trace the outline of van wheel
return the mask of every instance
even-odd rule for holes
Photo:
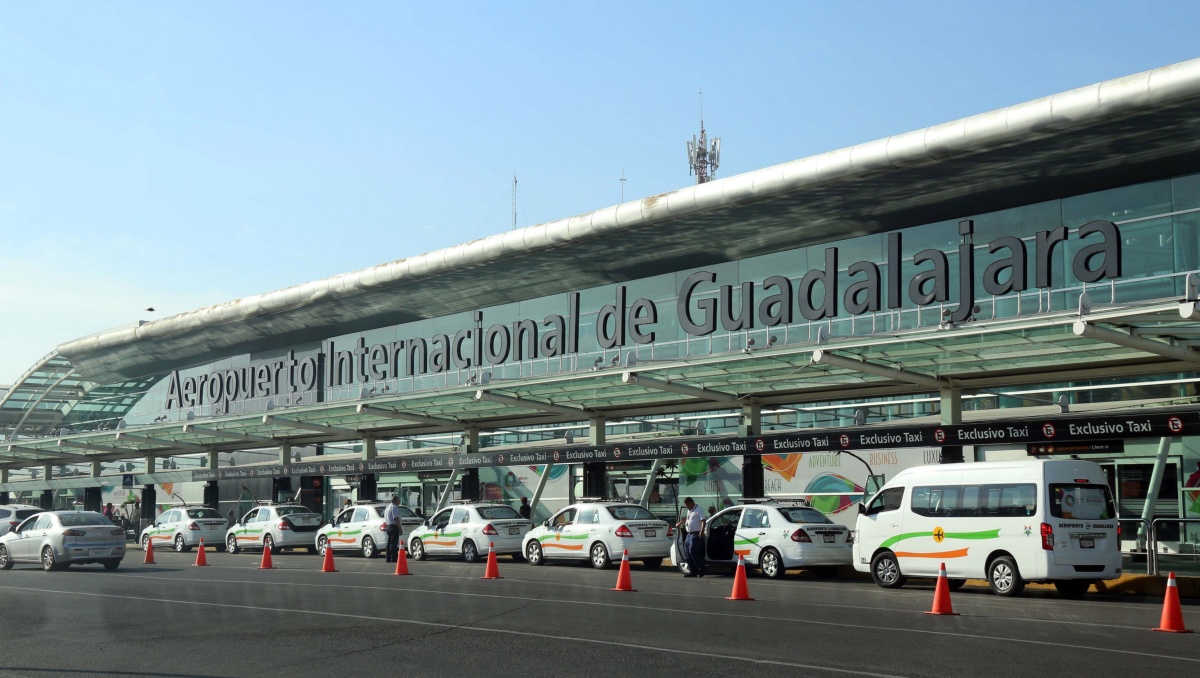
[[[1020,575],[1015,562],[1011,557],[1002,556],[993,560],[989,565],[987,571],[989,584],[992,590],[996,595],[1010,597],[1019,595],[1025,587],[1025,582]]]
[[[901,572],[896,556],[891,551],[884,551],[874,557],[871,564],[871,572],[874,583],[883,588],[898,588],[906,584],[906,578]]]
[[[1061,596],[1068,599],[1078,599],[1083,597],[1088,591],[1093,582],[1089,580],[1054,580],[1055,587]]]

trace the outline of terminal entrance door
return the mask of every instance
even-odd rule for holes
[[[1153,460],[1140,459],[1136,460],[1118,460],[1100,463],[1107,476],[1110,489],[1117,503],[1118,513],[1121,518],[1140,518],[1143,514],[1149,490],[1151,478],[1155,464]],[[1181,518],[1182,506],[1180,500],[1180,472],[1181,458],[1171,456],[1165,465],[1158,496],[1153,508],[1152,518]],[[1164,523],[1159,526],[1157,535],[1159,542],[1179,542],[1180,523]],[[1127,536],[1126,542],[1135,540],[1140,530],[1135,524],[1126,523],[1122,534]],[[1124,548],[1129,548],[1133,545],[1126,543]]]

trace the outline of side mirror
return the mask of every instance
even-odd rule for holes
[[[866,509],[864,504],[860,501],[858,504],[858,512],[861,516],[862,515],[866,513]]]
[[[543,527],[549,528],[550,527],[550,523],[549,519],[548,519],[542,522]]]

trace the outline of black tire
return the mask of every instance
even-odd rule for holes
[[[370,536],[364,536],[362,543],[362,549],[361,551],[364,558],[373,558],[378,555],[379,551],[373,540]]]
[[[470,539],[465,539],[462,549],[462,558],[465,563],[477,563],[480,559],[480,555],[477,547],[474,541]]]
[[[897,558],[891,551],[883,551],[876,555],[871,561],[871,572],[874,583],[883,588],[901,588],[906,582],[906,578],[901,572]]]
[[[43,548],[41,555],[41,561],[44,571],[48,572],[56,570],[60,567],[55,561],[53,551],[49,545]]]
[[[238,545],[237,540],[235,535],[229,535],[227,538],[226,547],[226,551],[231,554],[237,554],[240,550]]]
[[[1006,597],[1012,597],[1020,595],[1026,585],[1021,576],[1014,560],[1008,556],[1002,556],[996,558],[989,563],[987,569],[987,576],[989,584],[994,594]]]
[[[765,577],[772,579],[777,579],[781,578],[785,575],[786,571],[782,558],[778,551],[772,548],[766,548],[761,553],[759,557],[759,569]]]
[[[535,539],[530,541],[526,547],[526,560],[530,565],[537,566],[543,565],[545,561],[544,553],[539,542]]]
[[[838,566],[821,566],[812,568],[813,571],[816,576],[822,579],[833,579],[837,574],[839,569]]]
[[[103,563],[104,569],[110,571],[114,571],[118,569],[120,565],[121,561],[119,560],[111,560],[105,561]]]
[[[663,562],[663,558],[647,558],[642,560],[643,567],[647,569],[653,570],[657,569],[661,566]]]
[[[1093,582],[1090,580],[1055,580],[1054,584],[1057,590],[1062,597],[1073,600],[1082,598],[1089,590]]]
[[[595,542],[589,551],[589,561],[595,569],[607,569],[611,564],[611,560],[606,545],[602,542]]]
[[[13,566],[13,562],[9,556],[7,548],[0,544],[0,570],[10,570]]]
[[[184,553],[190,551],[191,547],[187,545],[182,534],[178,534],[180,535],[176,535],[174,542],[174,547],[177,553]]]
[[[948,584],[949,590],[953,591],[957,591],[963,587],[966,583],[966,579],[948,578]]]
[[[318,540],[316,546],[317,553],[323,557],[325,553],[325,550],[329,547],[327,538],[325,536],[321,536]]]
[[[143,535],[141,540],[141,544],[143,551],[148,550],[150,541],[149,535]]]
[[[273,555],[278,555],[283,550],[279,547],[277,547],[272,536],[269,534],[264,537],[263,544],[263,549],[269,549]]]
[[[423,542],[420,538],[413,538],[409,545],[409,554],[412,559],[416,561],[424,561],[427,557],[427,553],[424,547]]]

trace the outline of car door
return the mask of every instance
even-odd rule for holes
[[[41,517],[39,516],[34,516],[27,519],[16,528],[17,536],[9,542],[9,546],[10,556],[14,562],[20,560],[27,560],[30,558],[32,534]]]
[[[900,486],[881,490],[864,509],[857,524],[860,531],[860,543],[869,551],[884,545],[893,537],[901,535],[902,523],[900,508],[905,488]]]
[[[716,514],[705,524],[705,551],[707,559],[712,562],[729,563],[736,563],[735,543],[737,530],[741,517],[743,508],[735,507]]]
[[[255,508],[250,510],[239,523],[234,526],[231,531],[234,535],[238,545],[244,547],[251,545],[251,542],[256,541],[250,536],[250,531],[254,529],[255,524],[260,509]]]
[[[345,534],[352,529],[351,524],[353,520],[355,509],[345,509],[336,516],[330,529],[327,531],[326,535],[328,545],[336,549],[340,549],[345,547],[346,541],[351,538]]]
[[[582,558],[586,556],[583,540],[587,537],[581,533],[576,532],[574,523],[578,512],[578,508],[570,507],[560,511],[550,518],[549,524],[550,533],[541,537],[543,551],[547,557],[564,558]]]
[[[747,508],[743,512],[739,526],[735,534],[734,543],[734,557],[743,556],[747,563],[757,564],[766,538],[769,525],[769,517],[767,511],[761,508]]]
[[[358,548],[361,546],[364,536],[368,534],[371,526],[374,521],[371,520],[373,513],[369,508],[363,507],[358,507],[354,511],[348,532],[350,539],[348,543],[348,547],[353,548]],[[376,544],[377,548],[384,548],[386,543],[382,544]]]
[[[442,554],[450,552],[450,548],[456,543],[444,535],[452,529],[450,523],[453,509],[444,509],[434,515],[430,520],[429,526],[433,531],[432,535],[426,535],[423,539],[426,552],[432,554]]]
[[[174,537],[174,533],[178,520],[179,510],[169,510],[158,517],[154,524],[153,530],[151,534],[151,538],[155,543],[156,547],[166,544],[170,544]]]

